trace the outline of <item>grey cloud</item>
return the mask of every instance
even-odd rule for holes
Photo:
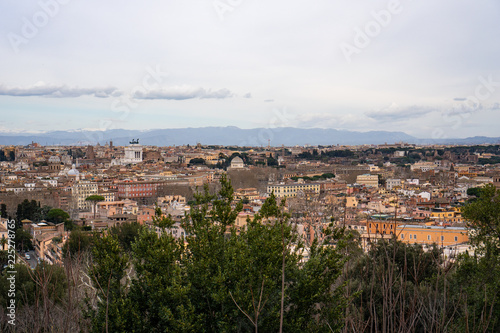
[[[465,104],[460,107],[462,108],[456,108],[454,109],[458,109],[456,113],[472,112],[477,111],[486,110],[490,110],[494,111],[496,110],[500,110],[500,104],[499,102],[495,102],[490,104],[477,103],[473,103],[471,100],[469,103],[463,103]]]
[[[429,107],[418,106],[402,107],[391,105],[392,106],[377,111],[367,112],[366,116],[379,121],[402,120],[413,118],[418,118],[437,110]]]
[[[227,89],[223,88],[215,91],[209,91],[211,90],[205,91],[203,88],[204,94],[199,98],[211,98],[222,99],[231,97],[234,95]]]
[[[454,104],[448,111],[447,109],[447,114],[450,115],[457,115],[468,114],[482,110],[483,110],[484,106],[480,103],[479,104],[469,100],[464,100],[468,102],[462,103],[462,102]]]
[[[205,89],[200,87],[180,86],[173,87],[168,87],[154,90],[144,91],[137,91],[133,96],[133,98],[140,99],[155,99],[174,100],[201,99],[222,99],[229,98],[233,96],[232,92],[225,88],[217,90]]]
[[[252,98],[252,97],[251,93],[246,93],[246,94],[242,96],[245,98]]]
[[[454,101],[464,101],[467,99],[465,98],[460,98],[456,97],[458,98],[454,98]]]
[[[59,86],[42,84],[38,84],[30,87],[7,87],[3,85],[0,85],[0,95],[8,96],[25,97],[35,96],[44,97],[65,98],[70,97],[70,98],[88,95],[101,98],[106,98],[112,96],[118,96],[121,94],[115,87],[99,88],[87,88],[69,87],[65,85]]]

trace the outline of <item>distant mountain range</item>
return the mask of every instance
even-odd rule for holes
[[[101,145],[111,141],[116,145],[128,145],[131,140],[139,138],[141,144],[160,146],[182,145],[187,144],[194,145],[198,143],[209,145],[267,146],[269,142],[272,146],[317,145],[350,145],[394,143],[399,142],[422,144],[500,144],[500,137],[488,137],[480,136],[458,139],[422,139],[414,137],[402,132],[378,131],[361,132],[331,129],[304,129],[287,127],[267,129],[268,128],[241,129],[237,127],[230,126],[228,127],[214,127],[167,129],[157,129],[145,131],[135,130],[116,129],[103,131],[55,131],[34,134],[26,133],[0,133],[0,145],[25,145],[36,142],[42,145],[83,145],[100,143]]]

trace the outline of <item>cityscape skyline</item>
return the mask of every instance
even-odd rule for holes
[[[405,1],[377,1],[367,4],[318,2],[308,7],[297,1],[276,1],[272,3],[235,1],[154,2],[146,6],[130,1],[105,3],[48,0],[29,3],[6,2],[0,14],[0,50],[4,60],[0,65],[0,106],[3,116],[0,122],[0,133],[17,132],[37,133],[58,130],[90,130],[176,128],[215,126],[236,126],[243,129],[284,127],[336,129],[365,132],[374,130],[401,131],[418,138],[463,138],[481,135],[496,137],[500,96],[500,72],[496,63],[500,48],[494,41],[499,27],[496,18],[500,5],[493,1],[477,4],[446,1],[436,4]]]
[[[0,1],[0,300],[0,331],[5,332],[384,332],[500,332],[500,132],[499,2],[383,0],[366,1],[232,0],[116,0],[100,1],[48,0],[23,1]]]

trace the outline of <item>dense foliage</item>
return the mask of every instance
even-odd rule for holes
[[[438,246],[424,247],[401,242],[394,238],[374,242],[367,252],[360,251],[356,235],[329,225],[323,227],[324,238],[314,240],[309,247],[303,243],[283,204],[271,196],[252,220],[247,220],[246,227],[236,226],[235,221],[243,205],[233,202],[233,190],[228,181],[222,177],[220,191],[212,194],[207,188],[196,196],[192,209],[179,226],[169,217],[155,215],[156,228],[151,229],[135,224],[122,224],[103,233],[90,233],[75,228],[65,246],[67,256],[64,268],[45,264],[32,271],[24,265],[15,266],[18,273],[16,284],[19,324],[16,331],[27,332],[57,331],[108,332],[427,332],[500,332],[500,205],[499,192],[491,185],[476,193],[479,197],[465,206],[462,213],[469,222],[471,243],[477,250],[457,256],[445,256]],[[0,303],[6,307],[7,272],[0,274]],[[0,330],[9,331],[4,314],[0,308]],[[182,227],[186,233],[186,238],[174,237],[172,230]]]
[[[327,236],[323,242],[336,243],[337,247],[327,246],[317,242],[307,249],[300,240],[283,209],[273,197],[266,201],[259,214],[247,222],[247,227],[241,230],[234,225],[236,217],[242,208],[240,203],[232,208],[233,190],[228,181],[223,178],[221,191],[213,195],[206,188],[204,193],[196,196],[196,204],[181,225],[188,235],[186,239],[174,238],[169,231],[175,224],[168,217],[156,218],[157,225],[163,230],[159,233],[142,228],[131,246],[131,252],[126,252],[113,232],[96,240],[96,246],[93,250],[94,263],[90,271],[101,301],[88,311],[93,323],[93,331],[100,332],[104,326],[113,331],[162,332],[166,331],[185,332],[216,332],[279,331],[281,323],[280,318],[283,312],[283,330],[288,332],[337,330],[342,326],[342,314],[345,303],[342,297],[342,287],[337,284],[345,259],[340,253],[343,235],[339,232],[327,231]],[[304,263],[304,254],[310,259]]]

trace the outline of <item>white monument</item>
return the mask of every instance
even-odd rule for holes
[[[139,143],[139,139],[135,140],[130,141],[130,145],[124,148],[124,151],[125,155],[123,159],[121,159],[121,164],[124,165],[131,164],[135,164],[139,163],[143,161],[143,148]]]

